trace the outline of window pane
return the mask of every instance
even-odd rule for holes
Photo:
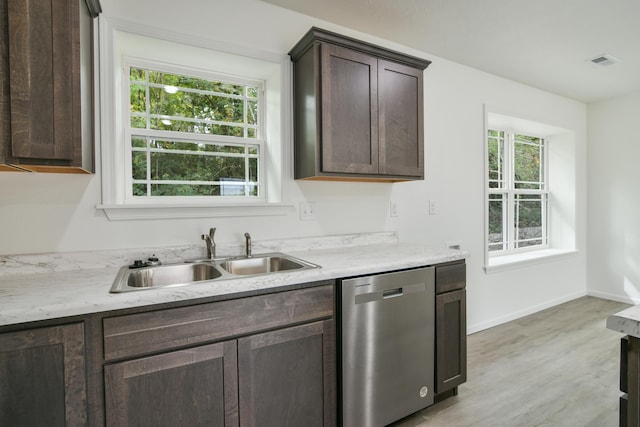
[[[171,87],[178,88],[193,89],[235,95],[243,95],[244,90],[244,86],[217,81],[169,73],[154,71],[149,71],[149,77],[150,83],[159,84],[165,86],[169,86],[169,90],[172,90]]]
[[[164,153],[152,152],[150,157],[151,173],[151,179],[155,181],[159,180],[170,181],[218,181],[224,178],[240,178],[244,180],[245,175],[244,158],[228,157],[206,156],[172,153]]]
[[[221,194],[225,196],[245,196],[245,189],[244,180],[240,179],[228,179],[223,179],[223,184],[221,187]]]
[[[259,144],[249,144],[249,139],[261,136],[259,116],[262,90],[261,86],[215,80],[131,67],[129,75],[130,130],[145,129],[155,137],[132,135],[132,146],[131,177],[134,182],[132,189],[133,195],[146,196],[210,196],[259,196]],[[194,135],[184,140],[175,137],[178,132]]]
[[[249,166],[249,181],[252,182],[257,182],[258,180],[258,159],[256,158],[250,158],[249,160],[248,158]]]
[[[258,98],[258,90],[260,90],[256,87],[249,86],[248,88],[247,86],[247,97],[254,98]]]
[[[147,127],[147,121],[145,117],[135,116],[131,115],[131,126],[132,128],[143,129]]]
[[[514,142],[514,183],[516,189],[544,189],[543,175],[543,151],[544,147],[542,139],[523,135],[516,135]]]
[[[132,147],[145,148],[146,146],[146,139],[144,138],[139,138],[133,137],[132,140]]]
[[[146,71],[142,69],[131,67],[130,70],[130,79],[132,82],[135,81],[140,81],[144,82],[146,79]]]
[[[488,237],[489,235],[488,243],[489,251],[504,250],[506,249],[506,239],[504,227],[504,221],[506,209],[506,194],[489,194],[489,202]]]
[[[206,185],[188,184],[151,184],[151,195],[154,196],[220,196],[220,185]]]
[[[139,84],[131,84],[130,89],[130,112],[146,112],[146,86]]]
[[[213,95],[179,91],[175,93],[168,93],[166,88],[149,87],[150,107],[150,113],[158,115],[192,118],[199,120],[211,120],[235,123],[243,123],[244,102],[240,99],[237,99]]]
[[[147,164],[146,157],[147,152],[143,151],[134,151],[132,154],[132,176],[134,180],[142,180],[146,179]]]
[[[137,184],[133,184],[132,189],[133,195],[136,196],[147,196],[147,188],[146,184],[139,184],[135,183]]]
[[[489,188],[505,188],[504,177],[504,132],[500,131],[489,130],[488,145],[488,158]]]
[[[543,228],[543,219],[546,209],[544,195],[516,195],[515,198],[514,220],[516,241],[515,244],[517,248],[531,246],[542,245],[546,243],[545,231]]]
[[[258,120],[258,102],[256,101],[248,101],[247,104],[248,111],[247,112],[247,123],[250,124],[257,124]]]

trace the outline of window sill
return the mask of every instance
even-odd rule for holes
[[[565,256],[577,253],[577,250],[557,249],[543,249],[535,251],[525,252],[494,257],[489,258],[488,263],[484,268],[487,274],[539,263],[552,261]]]
[[[126,220],[155,219],[172,219],[195,218],[226,217],[278,216],[287,214],[296,210],[292,204],[273,203],[263,204],[230,204],[211,206],[213,205],[96,205],[96,208],[104,211],[109,220],[113,221]]]

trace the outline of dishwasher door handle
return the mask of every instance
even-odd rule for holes
[[[383,299],[393,298],[395,297],[399,297],[403,295],[403,288],[399,287],[401,288],[392,289],[384,291],[382,294]]]
[[[354,301],[356,305],[359,304],[380,301],[387,299],[396,298],[415,293],[426,292],[426,283],[415,283],[413,284],[406,284],[400,287],[363,293],[354,296]]]

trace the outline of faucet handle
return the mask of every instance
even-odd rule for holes
[[[247,232],[244,233],[245,241],[245,253],[248,258],[252,257],[252,248],[251,237],[249,233]]]
[[[216,229],[217,228],[213,227],[211,229],[210,227],[209,233],[209,237],[213,240]]]

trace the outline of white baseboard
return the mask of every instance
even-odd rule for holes
[[[589,295],[586,291],[581,291],[571,294],[540,304],[518,311],[483,322],[471,325],[468,325],[467,335],[468,335],[520,318],[537,312],[578,298]]]
[[[620,295],[614,294],[598,291],[591,290],[587,290],[587,295],[599,298],[620,302],[635,305],[640,304],[640,299],[632,298],[627,295]]]

